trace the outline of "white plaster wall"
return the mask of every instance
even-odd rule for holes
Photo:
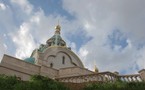
[[[83,65],[81,61],[77,56],[78,55],[76,55],[71,51],[65,47],[52,47],[48,48],[45,52],[44,50],[43,54],[41,53],[39,60],[40,60],[44,63],[41,64],[49,67],[50,67],[50,64],[53,63],[53,68],[58,69],[62,68],[73,67],[77,66],[83,68]],[[62,59],[63,55],[65,58],[65,64],[62,63]]]
[[[69,57],[71,56],[69,56],[64,53],[61,52],[59,53],[54,57],[55,56],[48,56],[47,60],[44,61],[44,65],[48,66],[49,68],[50,66],[51,62],[53,64],[53,68],[58,69],[68,67],[73,67],[74,66],[70,58]],[[64,65],[63,62],[63,56],[64,58]]]

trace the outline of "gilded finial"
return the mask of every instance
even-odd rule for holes
[[[61,26],[59,25],[59,21],[58,19],[58,24],[55,28],[56,31],[54,32],[60,34]]]
[[[95,63],[94,68],[94,72],[96,73],[100,72],[99,71],[96,65],[95,60],[94,61],[94,65]]]
[[[98,69],[95,64],[95,67],[94,72],[97,73],[100,71]]]

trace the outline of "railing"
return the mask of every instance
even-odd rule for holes
[[[114,73],[108,72],[101,72],[103,73],[98,73],[85,75],[75,76],[67,77],[57,78],[56,80],[60,82],[67,82],[76,83],[91,82],[116,82],[114,81],[119,80],[127,82],[137,82],[142,81],[142,80],[139,74],[133,75],[118,75]]]
[[[122,75],[118,76],[121,81],[128,82],[139,82],[143,81],[140,75],[139,74],[135,74],[133,75]]]

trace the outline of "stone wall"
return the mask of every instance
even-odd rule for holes
[[[59,71],[59,77],[67,77],[74,76],[85,75],[91,74],[95,73],[87,69],[78,67],[70,67],[68,68],[61,68]]]
[[[32,75],[38,75],[47,76],[51,78],[54,78],[58,76],[58,70],[53,69],[45,66],[41,66],[29,63],[19,59],[6,55],[5,54],[0,64],[0,74],[10,75],[14,76],[15,75],[23,80],[29,80]]]
[[[139,73],[143,81],[145,81],[145,69],[143,69],[139,71]]]
[[[40,75],[45,76],[52,78],[54,78],[58,77],[58,70],[50,68],[50,67],[45,66],[41,66],[40,73]]]
[[[28,80],[32,74],[33,75],[39,74],[40,66],[35,65],[24,61],[10,56],[6,55],[5,54],[0,64],[0,73],[2,74],[11,75],[15,75],[24,80]]]

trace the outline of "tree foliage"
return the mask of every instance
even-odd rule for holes
[[[29,81],[25,81],[19,80],[16,76],[12,76],[0,75],[0,90],[69,90],[68,88],[64,86],[65,85],[61,83],[51,79],[50,78],[38,75],[36,75],[32,76],[30,80]],[[104,83],[90,83],[86,84],[85,88],[82,90],[145,90],[145,82],[131,82],[129,83],[125,82],[118,81],[111,83],[112,82]]]
[[[67,88],[62,84],[58,82],[47,77],[42,76],[38,75],[36,75],[32,76],[30,80],[28,81],[23,81],[19,80],[16,76],[12,76],[0,75],[0,90],[70,90]]]
[[[105,83],[99,83],[87,84],[85,88],[83,89],[86,90],[145,90],[145,82],[125,82],[115,81],[117,82],[109,83],[111,82]]]

